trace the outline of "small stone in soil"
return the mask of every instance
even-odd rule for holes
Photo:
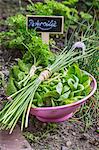
[[[77,134],[75,132],[71,132],[73,133],[71,134],[75,136]]]
[[[66,143],[67,147],[70,147],[72,145],[71,141],[67,141]]]
[[[48,125],[45,123],[43,123],[42,126],[45,127]]]
[[[62,146],[61,149],[62,150],[69,150],[66,146]]]

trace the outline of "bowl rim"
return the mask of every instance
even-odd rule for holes
[[[93,79],[92,80],[92,81],[94,85],[92,91],[88,94],[90,95],[88,95],[82,99],[76,102],[74,102],[70,104],[60,106],[50,107],[37,107],[35,108],[31,107],[32,110],[38,110],[36,111],[43,110],[41,111],[46,110],[50,110],[63,109],[68,107],[72,107],[82,103],[89,99],[95,92],[97,88],[97,84],[96,80],[91,74],[86,71],[82,70]]]

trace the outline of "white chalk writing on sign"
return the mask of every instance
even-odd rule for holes
[[[45,30],[49,30],[53,28],[57,27],[57,22],[53,20],[44,22],[40,22],[39,20],[35,21],[31,19],[29,21],[29,27],[34,27],[35,31],[37,29]]]

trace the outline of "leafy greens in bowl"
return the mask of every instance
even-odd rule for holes
[[[86,95],[87,96],[81,96],[84,98],[81,98],[78,100],[74,98],[74,100],[70,99],[69,98],[65,99],[65,104],[60,106],[42,107],[36,107],[35,109],[34,104],[32,107],[30,111],[30,114],[34,115],[38,119],[43,122],[61,122],[66,120],[71,117],[72,117],[73,114],[77,109],[78,108],[90,98],[94,93],[96,91],[97,85],[95,78],[90,74],[87,72],[81,70],[82,74],[84,75],[84,79],[82,83],[84,84],[85,88],[83,91],[84,92],[79,91],[81,95],[81,93],[82,93]],[[89,82],[90,80],[90,84],[89,86]],[[86,79],[89,78],[89,80]],[[63,99],[60,100],[63,101]],[[77,93],[78,95],[78,92]]]
[[[86,96],[91,92],[91,82],[92,80],[90,76],[85,72],[81,70],[77,64],[73,64],[72,66],[68,67],[68,69],[61,70],[57,73],[55,73],[47,80],[46,80],[40,85],[35,93],[33,101],[33,107],[49,107],[60,106],[68,104],[70,104],[79,100],[80,100]]]

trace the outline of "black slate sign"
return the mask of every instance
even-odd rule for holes
[[[39,16],[27,15],[27,28],[29,29],[33,29],[37,31],[37,32],[41,32],[56,33],[63,33],[63,20],[64,20],[63,16]]]

